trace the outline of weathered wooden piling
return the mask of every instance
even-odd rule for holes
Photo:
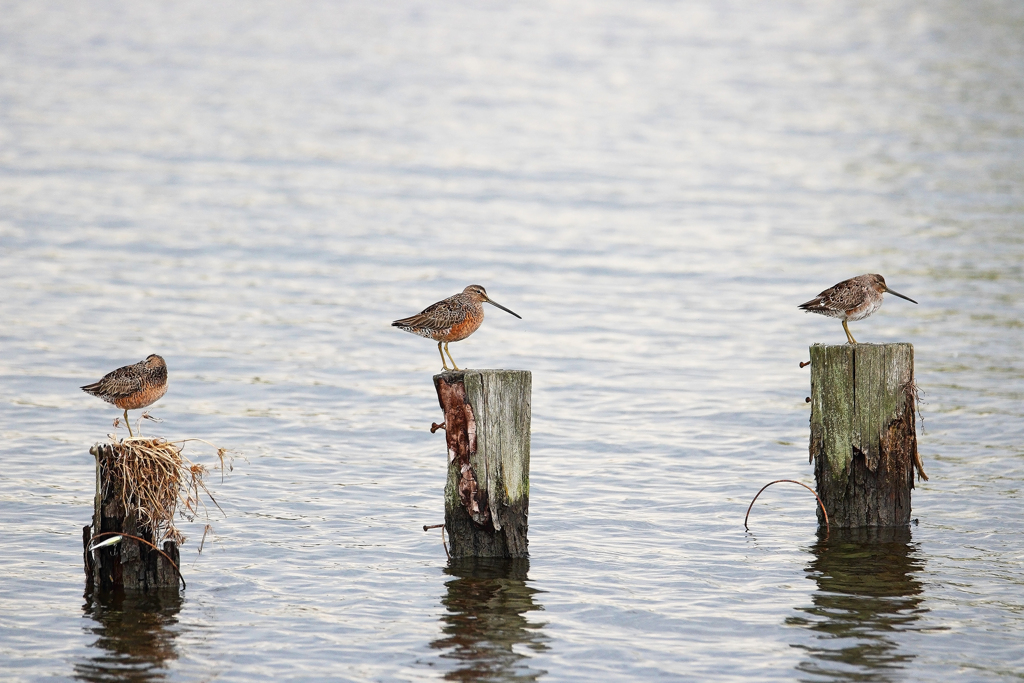
[[[814,345],[810,347],[811,377],[810,457],[815,466],[816,487],[833,528],[902,526],[910,522],[915,467],[926,480],[917,450],[915,414],[917,393],[914,377],[914,352],[911,343],[877,344]],[[818,509],[819,526],[825,523],[822,512]]]
[[[532,375],[529,371],[507,370],[466,370],[437,374],[433,379],[444,418],[448,455],[448,474],[445,492],[445,527],[449,537],[451,557],[528,557],[527,546]]]
[[[116,589],[143,590],[177,588],[179,584],[179,551],[176,543],[168,541],[163,542],[162,553],[156,549],[153,531],[140,522],[137,515],[137,500],[129,493],[125,497],[119,469],[115,464],[117,455],[114,444],[96,444],[89,450],[96,458],[96,491],[94,502],[93,524],[83,527],[84,560],[87,580],[94,589],[105,591]],[[115,544],[89,550],[93,544],[100,544],[119,535],[123,538]],[[129,537],[140,537],[145,543]]]

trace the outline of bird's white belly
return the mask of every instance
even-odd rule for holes
[[[881,307],[882,303],[882,299],[880,296],[877,300],[869,301],[857,308],[847,312],[845,319],[851,321],[861,320],[871,315]]]

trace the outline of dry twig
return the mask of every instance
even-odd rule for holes
[[[817,493],[807,485],[795,480],[784,479],[770,482],[760,489],[758,493],[754,497],[749,506],[745,517],[744,524],[745,529],[750,530],[747,524],[749,515],[754,503],[763,491],[773,484],[786,482],[787,483],[793,483],[802,486],[808,490],[814,495],[820,506],[826,522],[826,532],[829,533],[830,527],[827,513],[821,500]]]

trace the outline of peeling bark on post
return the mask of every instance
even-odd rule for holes
[[[151,547],[126,537],[120,543],[88,551],[93,538],[107,532],[133,535],[155,544],[152,531],[139,525],[133,512],[124,510],[118,503],[116,493],[120,485],[116,479],[116,469],[108,465],[116,455],[111,444],[97,444],[89,450],[96,458],[96,488],[93,523],[83,528],[86,581],[95,589],[106,591],[117,589],[143,590],[177,588],[179,584],[178,573],[165,557]],[[174,563],[180,566],[179,549],[173,541],[165,541],[161,547]],[[97,539],[98,544],[113,536],[107,535]]]
[[[913,345],[905,343],[889,344],[811,345],[811,414],[810,457],[815,465],[816,487],[833,527],[889,527],[909,524],[911,516],[911,491],[914,487],[914,466],[926,480],[917,451],[915,415],[916,405]],[[824,525],[824,518],[818,509],[819,525]]]
[[[445,420],[444,425],[448,450],[448,476],[445,491],[445,525],[450,541],[452,557],[527,557],[530,433],[532,376],[528,371],[502,370],[466,370],[435,375],[433,379]]]

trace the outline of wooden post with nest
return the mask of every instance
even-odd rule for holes
[[[916,426],[917,391],[914,379],[914,350],[909,343],[817,345],[810,346],[811,381],[810,458],[815,467],[816,488],[833,528],[906,526],[911,520],[911,491],[914,487],[914,472],[927,481],[917,449]],[[825,524],[822,511],[818,510],[819,525]]]
[[[148,501],[140,501],[140,489],[151,483],[132,481],[126,462],[127,442],[107,444],[96,444],[89,451],[96,459],[96,491],[94,502],[93,523],[82,528],[87,581],[94,589],[105,591],[116,589],[142,590],[176,588],[179,582],[179,545],[173,540],[165,540],[162,548],[158,548],[152,521],[144,519],[140,513]],[[166,492],[177,498],[178,488],[176,479],[173,483],[173,492]]]
[[[530,371],[510,370],[463,370],[435,375],[433,380],[444,416],[444,424],[432,426],[432,432],[439,428],[445,429],[448,454],[448,474],[445,492],[445,526],[450,542],[451,557],[527,557],[530,436],[532,378]]]
[[[103,591],[114,589],[142,590],[174,588],[180,582],[185,585],[179,569],[179,547],[186,539],[175,525],[176,515],[192,521],[201,516],[209,519],[207,501],[221,509],[206,485],[207,467],[191,461],[182,454],[186,442],[209,443],[197,438],[173,442],[158,438],[134,437],[93,446],[89,451],[96,457],[96,490],[92,524],[83,528],[84,557],[87,580],[91,588]],[[221,472],[231,467],[231,457],[226,449],[216,449]]]

